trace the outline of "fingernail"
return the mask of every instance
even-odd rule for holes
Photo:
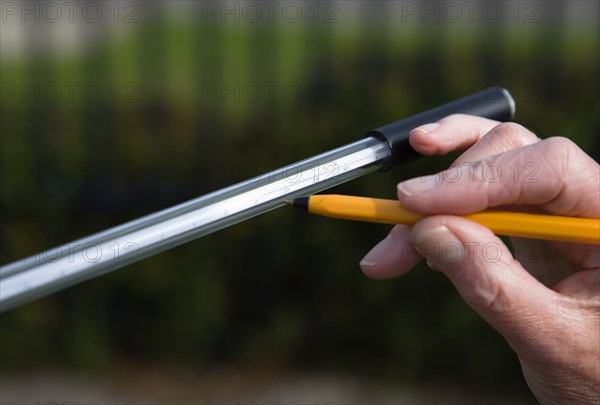
[[[425,133],[431,132],[432,131],[438,128],[441,125],[438,123],[430,123],[418,127],[412,130],[411,132],[418,131]]]
[[[433,175],[417,178],[416,178],[399,183],[397,187],[399,192],[408,197],[411,197],[415,195],[421,194],[435,187],[437,183],[436,177],[437,176]]]
[[[444,233],[449,233],[449,229],[445,226],[440,226],[432,228],[423,230],[415,235],[414,240],[417,245],[421,245],[424,243],[433,236]]]
[[[380,259],[388,249],[391,243],[392,239],[391,235],[389,235],[378,243],[375,247],[371,249],[359,263],[360,267],[374,267],[378,263]]]
[[[439,271],[461,260],[463,253],[463,245],[452,233],[446,226],[440,226],[432,228],[425,229],[413,236],[413,246],[419,253],[425,257],[427,265],[431,268]]]

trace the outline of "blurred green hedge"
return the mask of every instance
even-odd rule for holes
[[[517,121],[543,136],[569,136],[598,160],[598,33],[549,19],[532,26],[428,24],[407,26],[388,19],[375,26],[367,21],[347,24],[343,14],[336,24],[219,25],[194,23],[194,17],[180,20],[157,15],[134,26],[124,35],[91,44],[89,49],[70,57],[32,56],[24,62],[2,61],[2,82],[34,90],[25,96],[6,93],[0,108],[2,178],[0,205],[4,214],[1,235],[3,264],[352,141],[374,127],[491,85],[510,88],[517,100]],[[503,386],[523,390],[517,359],[500,338],[463,303],[447,280],[421,265],[401,280],[384,282],[365,279],[356,263],[388,230],[387,226],[325,220],[282,209],[227,229],[0,316],[2,372],[54,367],[103,373],[127,362],[168,362],[199,369],[227,363],[340,371],[404,382],[444,379],[469,380],[482,387]],[[398,180],[441,170],[453,157],[425,159],[384,174],[374,174],[337,188],[337,192],[393,198]],[[90,94],[75,92],[74,98],[43,96],[54,84],[69,81],[88,87]],[[102,88],[103,97],[91,97],[94,88]],[[290,92],[301,88],[301,98]]]

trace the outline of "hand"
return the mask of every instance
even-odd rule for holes
[[[540,139],[524,127],[513,123],[501,123],[473,116],[454,115],[413,130],[409,140],[414,149],[425,155],[443,154],[456,150],[466,150],[449,169],[438,174],[409,180],[398,184],[398,198],[407,208],[430,216],[412,227],[398,226],[361,261],[362,272],[373,278],[385,279],[403,275],[424,257],[431,268],[439,270],[449,278],[466,302],[500,333],[518,355],[528,385],[541,403],[600,403],[600,247],[595,245],[513,239],[516,261],[501,240],[485,227],[452,214],[465,214],[496,207],[507,209],[600,219],[600,166],[572,142],[564,138]]]

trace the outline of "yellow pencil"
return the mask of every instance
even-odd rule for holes
[[[485,226],[498,235],[502,235],[591,244],[600,244],[600,219],[594,219],[491,210],[479,212],[462,216]],[[335,218],[379,223],[411,225],[425,217],[403,207],[399,201],[342,195],[315,195],[286,201],[286,203],[315,214]]]

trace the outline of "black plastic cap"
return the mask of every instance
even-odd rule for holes
[[[420,155],[411,148],[408,139],[409,132],[416,127],[429,123],[435,122],[449,115],[456,114],[465,114],[474,115],[499,121],[511,121],[514,117],[516,107],[514,99],[506,89],[496,86],[453,101],[438,107],[370,131],[367,135],[382,139],[388,143],[392,151],[392,157],[385,162],[380,171],[387,171],[396,164]]]

